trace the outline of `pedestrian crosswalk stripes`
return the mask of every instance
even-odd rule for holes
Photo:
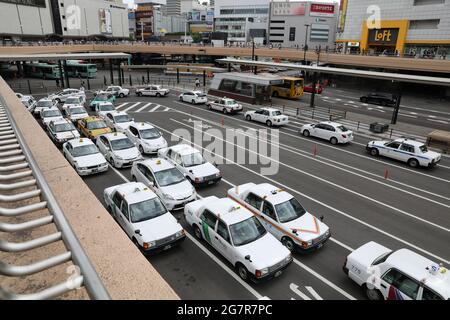
[[[126,102],[116,106],[117,110],[125,112],[137,113],[138,112],[167,112],[171,111],[171,108],[156,103],[146,102]]]

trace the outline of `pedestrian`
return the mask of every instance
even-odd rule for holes
[[[83,92],[85,91],[84,82],[84,80],[81,84],[80,89],[79,90]]]
[[[56,85],[58,89],[60,87],[60,83],[59,79],[56,79]]]
[[[198,89],[200,86],[200,82],[198,78],[196,78],[195,81],[195,85]]]

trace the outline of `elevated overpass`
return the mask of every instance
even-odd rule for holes
[[[61,53],[100,52],[116,52],[154,54],[162,54],[212,56],[229,56],[248,57],[252,55],[252,48],[219,47],[199,46],[164,45],[156,44],[147,45],[141,44],[87,44],[83,45],[59,45],[37,46],[25,46],[23,47],[9,46],[0,47],[0,55],[5,54],[38,54]],[[362,68],[374,68],[394,70],[435,73],[450,73],[450,61],[444,60],[421,59],[377,56],[348,55],[322,52],[320,55],[320,62],[338,66],[350,66]],[[255,48],[255,56],[285,60],[299,61],[303,60],[304,51],[295,49],[283,49]],[[305,58],[310,61],[317,61],[317,54],[313,51],[308,51]]]

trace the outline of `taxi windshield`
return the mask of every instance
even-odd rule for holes
[[[302,216],[307,212],[295,198],[293,198],[289,200],[274,206],[278,215],[279,220],[281,223],[285,223],[296,219]]]
[[[95,100],[98,101],[107,101],[109,99],[109,95],[104,94],[100,94],[96,96]]]
[[[69,109],[70,114],[74,114],[72,115],[78,114],[82,114],[86,113],[86,110],[84,108],[80,107],[78,108],[73,108]]]
[[[420,151],[423,153],[429,152],[428,151],[428,149],[426,145],[423,145],[419,147]]]
[[[107,127],[105,122],[103,121],[94,121],[90,122],[87,122],[87,129],[90,130],[102,129]]]
[[[278,111],[273,111],[272,114],[272,116],[279,116],[283,114],[281,112],[277,110]]]
[[[147,129],[141,130],[139,131],[142,139],[155,139],[160,137],[161,136],[158,130],[154,128],[149,128],[151,129]]]
[[[56,124],[55,127],[55,132],[63,132],[76,130],[74,126],[70,123],[64,123],[60,124]]]
[[[190,167],[203,164],[206,162],[203,158],[200,152],[194,152],[194,153],[182,156],[182,162],[185,168],[186,167]]]
[[[127,138],[122,138],[124,139],[120,139],[112,140],[110,141],[112,149],[115,150],[121,150],[128,149],[134,147],[134,144]]]
[[[49,108],[53,106],[53,103],[50,101],[38,101],[37,103],[37,107],[43,108],[47,108],[45,107]]]
[[[172,169],[163,170],[155,173],[155,175],[156,179],[161,187],[169,186],[172,185],[177,184],[185,180],[184,176],[179,170],[175,168],[170,168]]]
[[[65,104],[79,104],[81,99],[77,97],[70,97],[66,99]]]
[[[77,147],[74,148],[71,153],[73,157],[78,157],[90,155],[99,153],[95,145],[91,144],[90,145],[86,145]]]
[[[226,101],[227,106],[228,105],[232,105],[236,104],[236,101],[234,100],[230,100]]]
[[[115,122],[118,123],[123,123],[132,121],[130,117],[127,115],[120,115],[115,117]]]
[[[114,111],[115,109],[113,105],[111,104],[107,104],[103,105],[100,105],[99,107],[99,111]]]
[[[253,242],[257,240],[266,234],[266,230],[256,217],[253,216],[245,220],[235,224],[230,225],[230,231],[233,242],[235,246],[239,246],[247,244]]]
[[[131,204],[130,207],[131,218],[131,222],[136,223],[152,219],[162,215],[168,212],[158,197],[137,203]]]
[[[47,110],[43,112],[43,116],[44,118],[47,117],[54,117],[61,116],[61,112],[58,110]]]
[[[341,125],[336,127],[338,128],[336,129],[338,129],[343,132],[345,132],[349,131],[345,126]]]

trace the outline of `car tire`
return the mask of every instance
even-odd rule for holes
[[[338,139],[336,137],[332,137],[330,140],[330,143],[333,145],[337,145],[338,143]]]
[[[192,102],[190,103],[195,105],[196,103],[194,99],[191,101]]]
[[[158,93],[156,93],[156,97],[161,97],[161,95],[158,91]]]
[[[367,103],[367,98],[363,97],[359,99],[361,100],[360,101],[364,103]]]
[[[125,97],[124,93],[120,93],[119,96],[120,98],[124,98]]]
[[[378,289],[372,288],[374,289],[370,289],[366,287],[365,288],[366,295],[369,300],[383,300],[383,297],[381,293]]]
[[[281,242],[290,252],[294,252],[295,250],[295,244],[292,239],[288,237],[284,237]]]
[[[180,95],[179,100],[179,101],[183,102],[183,99]]]
[[[308,137],[310,136],[310,134],[309,130],[304,130],[302,133],[303,136]]]
[[[243,264],[239,263],[238,263],[236,267],[237,271],[238,274],[240,278],[246,282],[248,282],[249,278],[249,273],[245,266]]]
[[[251,116],[249,115],[247,115],[245,119],[248,121],[251,121]]]
[[[59,104],[61,103],[61,100],[57,98],[57,99],[54,100]]]
[[[137,180],[135,176],[133,174],[131,178],[131,179],[133,182],[137,182]]]
[[[203,237],[202,236],[200,228],[196,225],[195,224],[193,225],[194,233],[195,237],[199,240],[202,240]]]
[[[228,112],[226,108],[225,108],[222,110],[225,115],[229,113]]]
[[[212,110],[212,108],[211,104],[207,104],[207,108],[208,110]]]
[[[144,153],[145,153],[143,148],[142,145],[139,145],[138,149],[141,154],[144,155]]]
[[[370,152],[371,155],[375,157],[379,155],[379,153],[378,149],[374,148],[371,148],[369,152]]]
[[[407,163],[408,163],[409,166],[415,168],[419,167],[419,161],[417,159],[413,158],[411,159],[409,159]]]
[[[272,127],[272,123],[269,119],[267,122],[266,120],[266,124],[268,127]]]
[[[138,92],[137,95],[139,97],[143,96],[142,95],[142,92]]]
[[[113,168],[115,168],[115,163],[113,159],[114,158],[110,158],[110,163]]]

